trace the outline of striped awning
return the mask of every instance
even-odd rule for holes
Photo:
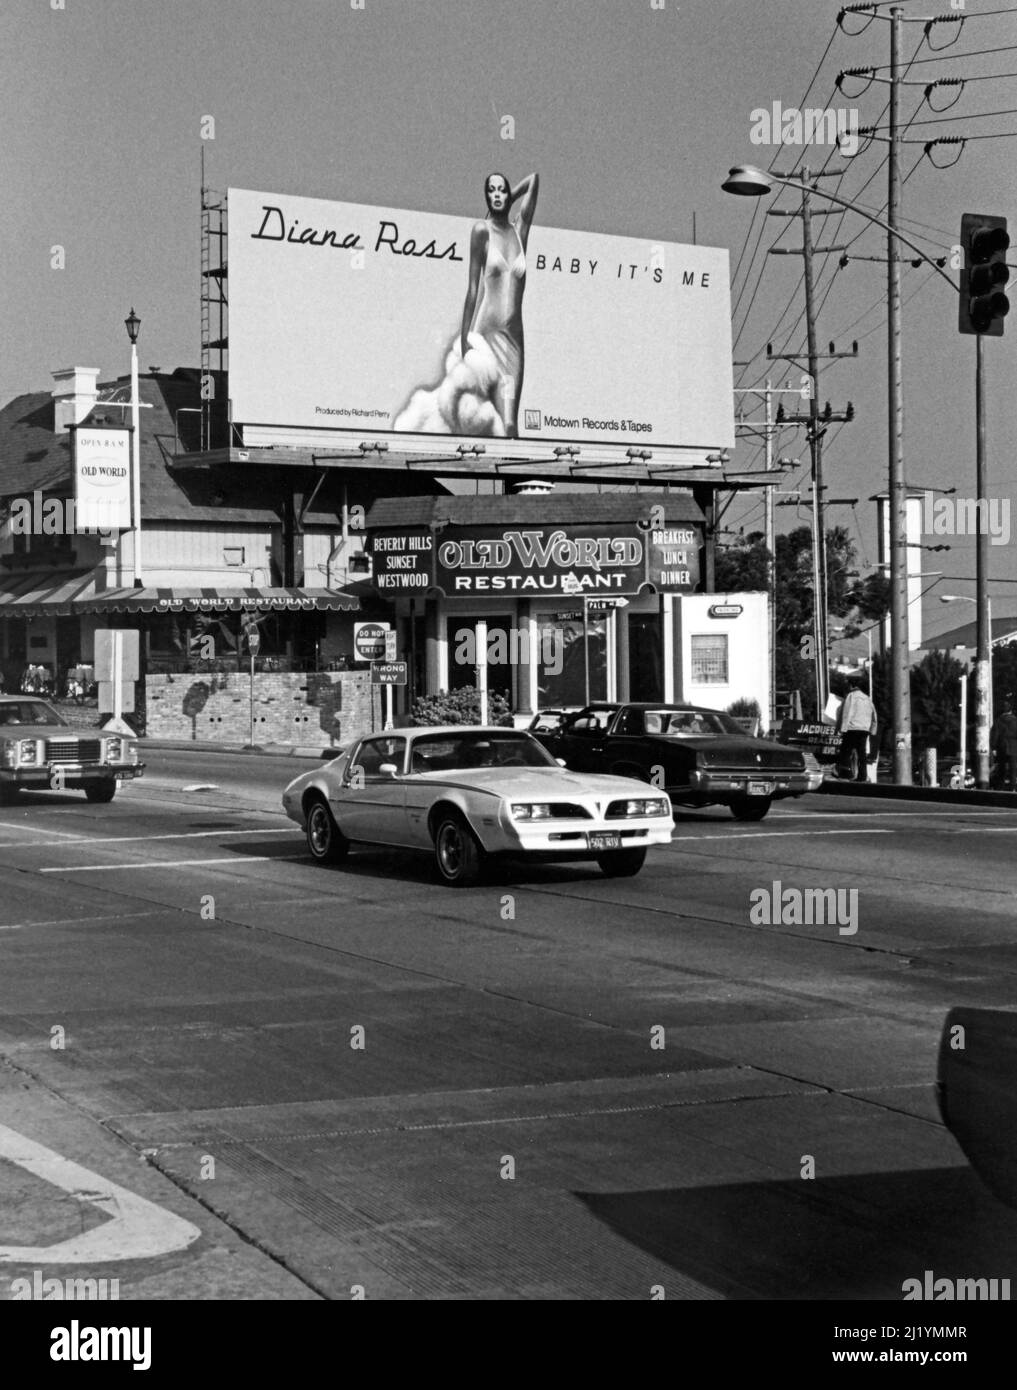
[[[278,587],[227,588],[212,586],[199,588],[125,588],[98,593],[75,603],[73,611],[80,613],[114,612],[125,613],[213,612],[234,611],[354,611],[360,608],[360,599],[344,592],[318,588]]]
[[[123,588],[96,592],[94,571],[59,571],[47,576],[37,574],[0,577],[0,617],[68,616],[77,614],[254,611],[358,611],[361,605],[358,596],[341,591],[318,588],[279,587]]]
[[[34,574],[6,575],[0,578],[0,617],[68,616],[76,612],[76,599],[94,594],[94,570],[55,571],[49,575]]]

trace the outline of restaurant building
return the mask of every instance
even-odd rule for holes
[[[36,686],[63,693],[70,673],[93,677],[96,630],[121,627],[139,631],[140,675],[132,694],[138,728],[163,737],[336,745],[374,726],[383,704],[354,640],[358,621],[393,627],[407,682],[396,690],[395,719],[406,720],[414,698],[475,683],[482,669],[521,723],[541,708],[601,699],[691,700],[721,708],[742,697],[768,708],[765,595],[713,595],[717,494],[743,484],[725,474],[726,448],[734,443],[727,250],[534,226],[527,246],[526,365],[519,402],[522,336],[495,373],[492,345],[507,342],[478,314],[465,358],[457,354],[472,218],[234,190],[224,196],[202,188],[200,366],[139,375],[140,528],[131,509],[106,531],[83,530],[70,508],[86,477],[81,439],[107,435],[128,458],[134,409],[132,381],[78,365],[54,372],[51,389],[22,395],[0,409],[0,667],[7,690]],[[649,345],[655,371],[636,370]],[[140,323],[132,311],[126,327],[135,344]],[[537,183],[528,181],[531,218]]]
[[[686,487],[564,490],[552,480],[438,478],[436,469],[324,455],[317,449],[200,448],[200,373],[187,369],[141,376],[142,586],[134,587],[132,532],[103,536],[45,523],[72,498],[72,427],[121,425],[130,385],[121,379],[100,384],[94,368],[55,371],[52,391],[19,397],[0,410],[0,666],[7,691],[20,689],[27,668],[41,668],[58,694],[71,670],[92,666],[96,628],[135,627],[141,633],[142,673],[136,694],[139,722],[154,736],[237,740],[249,734],[250,678],[244,620],[256,617],[260,641],[255,663],[257,740],[337,743],[378,722],[382,707],[354,650],[354,622],[371,620],[394,625],[409,681],[396,692],[396,717],[405,718],[414,697],[477,682],[475,624],[485,621],[489,690],[504,693],[519,723],[541,707],[582,704],[587,699],[679,699],[724,707],[736,698],[754,698],[766,709],[765,595],[711,596],[712,546],[707,517],[718,478]],[[32,509],[32,526],[17,525]]]

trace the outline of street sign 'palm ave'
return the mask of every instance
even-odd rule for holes
[[[964,256],[961,274],[959,305],[959,329],[961,333],[990,336],[1003,336],[1004,320],[1009,311],[1009,300],[1002,288],[1008,282],[1010,273],[1006,261],[1006,254],[1010,244],[1005,217],[965,213],[962,217],[961,240]]]

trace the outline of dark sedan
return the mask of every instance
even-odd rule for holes
[[[721,712],[682,704],[597,702],[567,717],[559,730],[536,733],[536,737],[570,769],[630,776],[666,789],[674,806],[703,807],[714,803],[729,806],[737,820],[762,820],[774,800],[801,795],[815,786],[802,751],[748,735],[733,718]]]

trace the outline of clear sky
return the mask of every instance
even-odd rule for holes
[[[0,64],[4,198],[0,204],[0,285],[7,329],[0,359],[0,400],[50,386],[52,369],[73,364],[99,367],[104,377],[128,370],[129,352],[123,320],[132,304],[141,317],[140,362],[166,368],[199,363],[199,168],[203,145],[210,183],[473,216],[489,169],[541,173],[541,223],[683,242],[696,238],[731,251],[738,384],[749,386],[787,374],[765,360],[765,344],[795,354],[805,342],[800,257],[763,255],[769,245],[801,246],[799,220],[764,218],[765,207],[792,207],[790,195],[757,203],[720,192],[729,165],[749,161],[787,171],[806,154],[813,165],[847,170],[823,185],[880,213],[886,200],[885,143],[877,141],[848,162],[827,146],[805,151],[751,143],[752,111],[773,105],[856,108],[861,124],[885,123],[886,85],[848,80],[840,96],[833,81],[842,68],[889,62],[889,25],[880,19],[852,39],[838,29],[833,0],[609,0],[364,0],[363,10],[339,0],[65,0],[14,0],[5,18]],[[911,60],[902,112],[912,121],[903,160],[905,226],[931,256],[949,254],[965,210],[1009,214],[1017,243],[1013,140],[971,139],[955,167],[937,171],[922,150],[932,136],[1017,132],[1017,109],[1017,49],[1017,11],[1001,0],[964,0],[965,27],[942,24],[925,37],[922,24],[907,24],[903,52]],[[828,518],[853,528],[863,565],[876,562],[873,494],[887,486],[885,265],[856,258],[840,270],[837,254],[819,259],[820,343],[859,341],[859,357],[825,369],[818,395],[840,409],[851,399],[857,420],[827,434],[826,470],[830,497],[859,498],[858,507],[832,506]],[[905,474],[910,485],[974,491],[974,339],[957,334],[955,296],[932,271],[905,267]],[[990,493],[1011,503],[1013,538],[990,553],[995,613],[1016,612],[1017,550],[1017,414],[1014,407],[1015,311],[1003,339],[987,340]],[[948,552],[924,554],[930,585],[926,631],[953,627],[973,615],[973,605],[935,603],[938,593],[973,593],[973,540],[958,536]],[[886,257],[883,234],[851,215],[816,221],[819,244],[852,242],[850,255]],[[933,124],[924,84],[940,77],[972,79],[943,123]],[[760,527],[761,503],[731,507],[725,525]],[[927,6],[903,0],[908,18],[953,14],[948,0]],[[778,453],[807,461],[803,433],[787,430]],[[762,466],[758,444],[747,438],[733,455],[737,466]],[[808,522],[793,506],[777,510],[779,530]],[[502,116],[514,116],[515,139],[502,140]],[[958,90],[940,88],[930,99],[943,108]],[[65,269],[50,267],[55,245],[65,247]],[[214,140],[199,137],[206,116],[215,117]],[[940,147],[934,157],[945,164],[959,147]]]

